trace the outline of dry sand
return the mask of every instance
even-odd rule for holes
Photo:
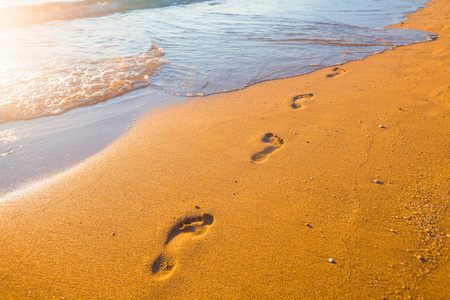
[[[433,31],[440,37],[434,41],[402,47],[334,68],[326,68],[305,76],[266,82],[240,91],[202,98],[151,113],[109,148],[69,171],[44,182],[7,196],[0,205],[0,298],[39,298],[168,299],[384,298],[445,299],[450,297],[450,248],[449,174],[450,170],[449,1],[435,0],[396,27]]]

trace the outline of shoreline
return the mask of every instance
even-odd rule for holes
[[[92,124],[100,122],[110,123],[113,118],[119,121],[115,124],[118,128],[112,131],[103,130],[94,137],[90,137],[87,141],[82,141],[84,145],[82,149],[77,152],[66,150],[78,144],[80,140],[73,141],[66,138],[59,138],[56,144],[66,144],[62,151],[58,148],[52,149],[47,140],[54,138],[53,130],[72,119],[83,119],[83,115],[71,114],[78,110],[87,110],[92,106],[82,106],[68,111],[61,115],[47,116],[30,119],[18,120],[1,123],[0,126],[4,124],[5,131],[10,131],[9,124],[29,122],[17,127],[13,126],[13,130],[37,127],[44,127],[43,141],[32,143],[32,147],[22,154],[21,165],[29,164],[30,156],[38,149],[47,147],[46,152],[53,156],[41,163],[35,160],[30,162],[38,165],[33,170],[33,174],[16,172],[8,174],[8,183],[4,177],[3,182],[0,186],[0,198],[8,198],[10,194],[14,194],[43,184],[55,178],[60,176],[88,160],[91,156],[95,156],[119,140],[136,122],[138,118],[144,117],[152,112],[181,103],[183,99],[191,100],[242,91],[252,86],[267,82],[305,76],[324,69],[335,68],[354,61],[359,61],[365,59],[355,59],[344,63],[325,67],[305,73],[273,79],[268,79],[246,85],[240,88],[215,92],[205,95],[181,95],[156,90],[157,93],[163,93],[167,96],[160,103],[151,103],[143,104],[141,99],[148,97],[148,92],[141,95],[133,95],[128,99],[139,103],[139,105],[126,106],[123,100],[118,100],[127,95],[120,96],[115,99],[110,99],[111,103],[106,101],[98,103],[94,106],[126,107],[126,113],[120,113],[117,108],[109,108],[115,116],[105,116],[101,119],[95,121],[91,116],[83,129],[84,133],[79,136],[87,136],[86,131],[96,129]],[[14,152],[16,148],[23,148],[22,138],[18,142],[5,148],[6,152],[1,154],[6,156]],[[76,156],[67,162],[60,158],[54,165],[54,156],[60,156],[66,152],[64,156]],[[100,146],[86,146],[90,142],[94,142],[95,138],[101,138],[107,140],[101,142]],[[75,133],[76,126],[72,125],[63,135],[69,136]],[[7,161],[6,167],[12,170],[17,164],[17,160]],[[410,45],[430,42],[436,38],[432,32],[429,40],[414,43]],[[395,49],[402,46],[394,46],[394,47],[368,56],[378,55],[386,51]],[[61,119],[52,122],[45,119],[61,116]],[[385,28],[395,28],[395,25],[390,25]],[[100,109],[95,109],[93,115]],[[30,126],[30,122],[37,123]],[[30,134],[25,133],[25,138]],[[25,144],[30,144],[26,139]],[[53,165],[48,167],[49,163]]]
[[[30,184],[36,185],[36,181],[42,180],[55,174],[59,174],[98,153],[123,135],[136,122],[137,116],[145,115],[149,110],[160,107],[159,103],[177,103],[191,96],[191,94],[183,96],[170,91],[163,92],[162,85],[146,90],[137,90],[133,92],[108,101],[102,102],[96,105],[71,109],[62,115],[9,122],[0,125],[0,135],[5,136],[3,145],[0,150],[3,169],[7,170],[0,178],[0,198],[15,190],[21,189]],[[218,92],[197,95],[208,96],[231,92],[244,89],[252,85],[274,79],[264,79],[257,82],[248,83],[241,87],[228,89]],[[302,74],[281,76],[277,79],[283,79],[306,75],[314,71],[306,68]],[[424,37],[428,39],[434,38],[426,33],[416,33],[423,37],[415,41],[425,42]],[[394,48],[398,47],[402,42],[390,45]],[[349,61],[364,59],[362,58],[354,58]],[[384,52],[383,50],[369,55]],[[342,65],[341,64],[331,65],[327,67]],[[179,99],[174,100],[173,94]],[[398,17],[397,22],[402,20]]]
[[[97,154],[114,142],[127,132],[136,122],[140,117],[150,110],[180,102],[182,100],[158,90],[146,91],[137,92],[125,97],[119,97],[109,102],[103,102],[93,106],[81,107],[67,112],[58,116],[45,117],[28,120],[17,121],[0,124],[0,132],[5,134],[4,138],[9,139],[8,143],[4,144],[0,153],[2,161],[2,168],[6,171],[0,174],[0,198],[5,196],[12,192],[25,189],[29,185],[36,185],[43,180],[48,181],[50,177],[63,173],[81,163],[90,157]],[[148,101],[147,97],[154,97],[152,101]],[[163,101],[158,98],[165,94]]]
[[[0,203],[1,229],[0,251],[6,259],[0,263],[0,296],[14,298],[89,297],[110,299],[119,298],[267,298],[290,297],[319,298],[443,298],[450,295],[448,273],[450,226],[448,164],[450,103],[448,81],[448,20],[449,4],[442,0],[434,0],[394,27],[411,27],[439,34],[435,41],[404,46],[342,65],[323,69],[305,75],[260,83],[237,91],[200,98],[151,112],[134,125],[131,130],[103,151],[39,188],[12,193]]]

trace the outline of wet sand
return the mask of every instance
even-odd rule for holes
[[[0,210],[0,298],[190,299],[363,298],[411,298],[444,299],[450,297],[450,251],[449,168],[450,162],[449,1],[436,0],[394,27],[431,31],[439,35],[435,41],[396,48],[363,60],[325,69],[303,76],[261,83],[239,91],[202,98],[155,111],[142,119],[124,136],[104,151],[66,172],[1,199]]]

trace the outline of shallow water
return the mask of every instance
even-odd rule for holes
[[[237,89],[260,81],[306,73],[319,68],[361,58],[394,46],[425,40],[428,33],[407,30],[384,30],[380,27],[399,21],[400,16],[417,8],[421,1],[364,1],[314,1],[310,0],[296,1],[253,0],[244,2],[235,0],[205,1],[118,0],[114,1],[63,1],[45,4],[42,0],[26,1],[35,5],[7,6],[14,2],[2,0],[0,10],[1,24],[0,47],[0,122],[4,122],[60,114],[76,107],[91,105],[111,99],[137,89],[151,86],[180,95],[208,94]]]
[[[386,30],[381,28],[400,21],[405,14],[413,12],[423,5],[424,1],[410,0],[332,1],[300,0],[248,0],[188,1],[166,0],[111,0],[105,1],[87,0],[50,2],[41,0],[15,1],[0,0],[0,190],[11,189],[31,179],[51,173],[78,161],[98,151],[124,132],[136,114],[164,103],[182,101],[173,96],[204,95],[242,88],[261,81],[303,74],[325,67],[365,57],[392,47],[430,39],[430,34],[411,30]]]

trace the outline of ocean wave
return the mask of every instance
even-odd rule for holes
[[[0,7],[0,27],[18,27],[33,24],[61,20],[68,20],[84,18],[98,17],[115,13],[128,11],[138,9],[162,7],[200,2],[203,0],[84,0],[82,1],[54,2],[50,2],[32,5],[24,5]]]
[[[135,56],[112,58],[99,61],[88,61],[78,60],[74,63],[57,59],[53,61],[43,63],[46,67],[36,72],[28,70],[18,70],[15,74],[11,74],[9,81],[1,82],[0,90],[6,92],[0,102],[0,123],[16,120],[22,120],[51,115],[56,115],[77,107],[91,105],[119,96],[131,91],[149,86],[150,82],[149,77],[156,72],[157,68],[169,62],[163,58],[164,53],[161,48],[154,46],[148,51]]]

